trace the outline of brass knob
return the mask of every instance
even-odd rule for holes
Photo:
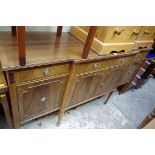
[[[48,69],[44,69],[44,71],[43,72],[45,76],[48,76],[50,72],[50,70]]]
[[[94,64],[93,68],[94,66],[94,69],[97,69],[98,65],[99,64]]]
[[[114,32],[114,34],[120,35],[124,30],[120,28],[116,28]]]
[[[148,34],[146,35],[150,34],[150,31],[149,30],[145,30],[144,33],[144,34]]]
[[[138,30],[134,30],[132,34],[134,35],[138,35],[139,33],[139,31]]]
[[[46,101],[46,97],[44,97],[40,99],[41,104],[42,103],[45,103]]]

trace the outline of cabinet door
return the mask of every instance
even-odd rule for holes
[[[31,119],[39,116],[53,111],[59,109],[61,101],[63,96],[65,85],[66,85],[67,77],[59,77],[61,78],[49,79],[35,82],[23,84],[17,86],[17,95],[19,108],[20,116],[20,120],[21,122],[27,120],[27,119]]]
[[[126,70],[126,67],[116,67],[118,68],[109,69],[106,71],[107,73],[104,78],[103,78],[96,91],[96,95],[103,94],[116,88],[117,88],[117,85],[118,87],[120,81],[124,74]]]
[[[143,60],[141,61],[136,61],[132,63],[124,75],[121,81],[120,85],[122,85],[126,83],[131,79],[133,75],[137,70],[140,66],[142,64]]]
[[[77,77],[74,89],[73,94],[71,98],[71,101],[69,106],[75,105],[83,101],[85,101],[89,99],[90,98],[94,97],[94,92],[96,89],[102,78],[102,74],[104,73],[100,72],[98,73],[90,74],[82,76],[79,76]]]

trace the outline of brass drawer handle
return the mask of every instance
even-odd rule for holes
[[[116,28],[114,32],[114,34],[120,35],[124,30],[119,28]]]
[[[150,31],[149,30],[145,30],[144,33],[145,34],[149,35],[150,33]]]
[[[138,35],[139,33],[139,31],[138,30],[134,30],[132,34],[134,35]]]
[[[93,66],[95,70],[96,69],[98,68],[98,64],[94,64]]]
[[[41,109],[39,110],[44,111],[47,99],[46,97],[42,97],[40,100],[40,107]]]
[[[44,69],[43,74],[46,76],[48,76],[50,72],[50,70],[48,69]]]
[[[48,98],[44,97],[40,99],[41,104],[42,103],[45,103],[47,99]]]

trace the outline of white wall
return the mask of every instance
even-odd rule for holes
[[[57,28],[56,26],[26,26],[26,31],[46,31],[55,32]],[[9,26],[0,26],[0,31],[11,31],[11,27]],[[63,32],[69,32],[70,30],[70,26],[64,26],[63,28]]]

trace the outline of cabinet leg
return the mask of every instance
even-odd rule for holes
[[[103,103],[106,104],[112,95],[114,91],[110,92],[105,102]]]
[[[4,111],[7,123],[9,128],[13,128],[12,123],[10,112],[10,111],[7,98],[6,95],[7,94],[3,94],[2,93],[3,97],[1,97],[1,100]]]
[[[61,109],[58,117],[57,127],[60,126],[61,122],[62,119],[65,111],[63,109],[61,112]]]

